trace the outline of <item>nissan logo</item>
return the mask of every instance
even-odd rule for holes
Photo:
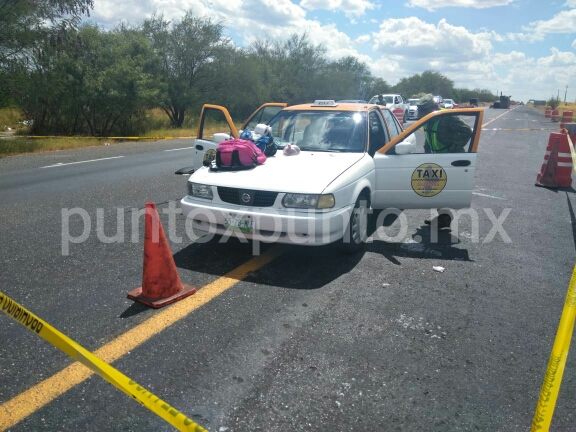
[[[244,193],[241,198],[244,203],[246,203],[250,202],[251,198],[251,197],[248,193]]]

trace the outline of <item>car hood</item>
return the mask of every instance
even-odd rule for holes
[[[267,158],[264,164],[248,170],[232,171],[211,171],[207,168],[203,167],[197,171],[190,177],[189,181],[216,186],[232,187],[246,189],[301,193],[322,193],[329,184],[365,156],[365,153],[338,153],[303,151],[298,155],[285,156],[280,149],[275,156]]]

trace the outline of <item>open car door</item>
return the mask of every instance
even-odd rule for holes
[[[197,137],[194,144],[193,167],[196,170],[202,167],[205,160],[209,162],[215,158],[215,148],[223,141],[232,138],[238,138],[240,133],[247,128],[253,130],[256,125],[262,123],[266,124],[280,111],[288,105],[285,103],[265,103],[249,116],[247,120],[243,123],[240,130],[237,130],[227,109],[221,106],[206,104],[202,107],[199,123]],[[227,124],[227,130],[217,133],[211,133],[206,131],[220,124]]]
[[[376,151],[373,156],[376,173],[376,185],[375,196],[372,204],[374,208],[423,209],[456,209],[468,208],[471,204],[477,153],[483,116],[483,109],[475,108],[436,111],[426,116],[391,138],[390,141]],[[434,152],[425,144],[430,138],[429,131],[435,131],[433,127],[442,116],[456,116],[470,128],[469,139],[463,141],[467,134],[465,126],[463,135],[458,131],[444,136],[445,142],[455,142],[460,139],[459,145],[446,146],[447,151]],[[386,119],[390,129],[390,120]]]

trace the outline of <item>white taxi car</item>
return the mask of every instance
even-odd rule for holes
[[[263,164],[248,170],[234,171],[217,171],[204,167],[197,169],[188,181],[188,194],[180,201],[183,212],[194,228],[220,235],[235,235],[258,241],[313,245],[321,245],[340,241],[348,252],[361,250],[367,234],[366,214],[372,209],[396,208],[401,209],[462,209],[471,205],[476,159],[483,109],[468,109],[433,112],[404,130],[389,109],[377,105],[349,103],[320,100],[313,103],[285,107],[268,123],[279,150]],[[444,115],[458,115],[466,118],[472,129],[471,139],[459,153],[424,153],[423,125]],[[238,133],[225,107],[206,105],[202,113],[199,130],[203,128],[208,109],[220,111],[228,120],[231,136],[238,137]],[[299,146],[301,153],[289,156],[284,155],[282,149],[288,144]]]

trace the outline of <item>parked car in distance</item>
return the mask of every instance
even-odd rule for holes
[[[444,99],[442,104],[445,109],[453,109],[454,107],[454,101],[451,99]]]
[[[417,120],[418,118],[418,110],[417,103],[419,99],[408,99],[409,107],[408,116],[407,114],[407,119],[412,120]]]
[[[444,100],[442,96],[438,95],[437,95],[433,97],[434,101],[435,104],[439,106],[439,105],[443,103]]]
[[[407,101],[399,94],[381,94],[385,102],[385,106],[393,112],[398,108],[401,108],[403,112],[403,122],[406,122],[408,114],[409,109],[409,105]],[[384,105],[379,103],[378,94],[370,99],[368,103],[371,104],[375,104]]]

